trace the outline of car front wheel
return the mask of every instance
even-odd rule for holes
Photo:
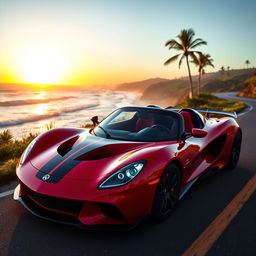
[[[154,220],[158,222],[163,220],[169,217],[173,210],[179,198],[180,185],[181,181],[181,174],[178,168],[175,164],[170,164],[165,170],[161,176],[158,185],[155,195],[152,211],[152,215]]]
[[[227,167],[229,169],[234,169],[236,166],[239,160],[240,153],[241,149],[242,136],[241,131],[237,131],[232,145],[230,157]]]

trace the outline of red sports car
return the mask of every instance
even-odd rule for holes
[[[211,172],[217,171],[225,167],[234,168],[238,162],[240,151],[242,135],[241,129],[234,119],[235,113],[227,112],[189,109],[163,108],[153,106],[146,107],[124,107],[116,110],[98,124],[96,116],[92,119],[96,125],[94,129],[88,130],[77,128],[63,128],[50,130],[36,138],[27,148],[23,154],[17,169],[17,173],[20,183],[15,191],[14,198],[19,201],[32,213],[45,219],[86,227],[92,227],[96,225],[117,224],[130,225],[138,223],[145,216],[150,214],[157,221],[167,218],[173,210],[177,202],[199,178]],[[211,113],[219,114],[217,118],[210,117]]]

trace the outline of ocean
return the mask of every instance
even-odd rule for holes
[[[7,129],[10,130],[14,138],[21,138],[28,135],[30,132],[35,133],[40,133],[46,130],[47,124],[52,122],[55,128],[64,127],[80,127],[88,123],[91,123],[90,118],[93,116],[98,115],[100,120],[108,114],[117,108],[133,104],[137,96],[134,94],[119,91],[103,90],[93,90],[85,89],[81,87],[72,89],[68,88],[54,89],[46,88],[42,89],[38,88],[14,87],[6,87],[0,85],[0,132]]]

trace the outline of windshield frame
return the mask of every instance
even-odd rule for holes
[[[182,135],[184,132],[184,124],[181,115],[177,112],[165,109],[149,107],[140,107],[132,106],[130,107],[124,107],[116,109],[100,122],[99,125],[111,136],[107,136],[102,130],[102,128],[97,128],[98,126],[97,126],[93,129],[92,130],[94,135],[96,136],[103,137],[107,139],[110,139],[126,141],[147,142],[154,142],[169,141],[173,141],[182,139]],[[122,111],[127,112],[140,112],[145,111],[149,113],[155,113],[161,115],[165,115],[170,116],[175,119],[175,122],[177,122],[177,135],[173,138],[155,139],[133,137],[129,138],[130,137],[124,137],[114,136],[114,134],[111,134],[111,129],[107,128],[106,125],[108,123],[119,115]],[[122,129],[118,131],[121,133]],[[131,131],[130,134],[132,133]]]

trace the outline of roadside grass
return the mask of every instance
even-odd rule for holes
[[[13,139],[13,137],[9,130],[6,130],[0,133],[0,185],[5,184],[15,179],[16,179],[15,169],[21,155],[30,142],[39,134],[30,133],[27,137],[25,137],[19,140]],[[188,107],[216,109],[217,110],[231,111],[240,112],[247,107],[243,102],[239,101],[234,101],[224,100],[210,94],[203,93],[196,97],[192,99],[186,99],[180,104],[177,106],[183,108]],[[85,124],[80,128],[86,128],[88,129],[94,126],[91,124]],[[55,124],[50,123],[46,130],[53,129],[54,125]]]
[[[14,140],[12,135],[9,130],[6,130],[0,133],[0,185],[5,184],[12,180],[16,178],[15,172],[16,166],[22,153],[28,145],[38,134],[34,134],[30,133],[27,137],[23,138],[20,140]]]
[[[16,177],[15,170],[19,159],[17,158],[13,158],[4,162],[3,165],[0,166],[0,185],[2,185],[6,184],[11,181],[15,179],[16,179]]]
[[[242,111],[247,108],[247,105],[243,102],[242,101],[228,100],[221,99],[211,94],[205,93],[201,93],[200,95],[192,99],[186,98],[182,103],[178,105],[178,107],[185,108],[205,108],[217,110],[229,111],[233,111],[238,113]]]
[[[85,123],[87,124],[81,126],[80,128],[83,128],[90,129],[94,127],[93,124],[89,123]]]
[[[15,139],[13,139],[13,136],[8,129],[0,133],[0,185],[6,184],[11,181],[17,178],[15,173],[16,167],[23,152],[32,140],[38,136],[40,134],[33,133],[29,133],[29,135],[19,140]],[[92,125],[88,123],[84,125],[80,128],[87,128],[85,129],[93,128],[93,125]],[[52,122],[45,128],[48,130],[54,128],[54,124]]]

